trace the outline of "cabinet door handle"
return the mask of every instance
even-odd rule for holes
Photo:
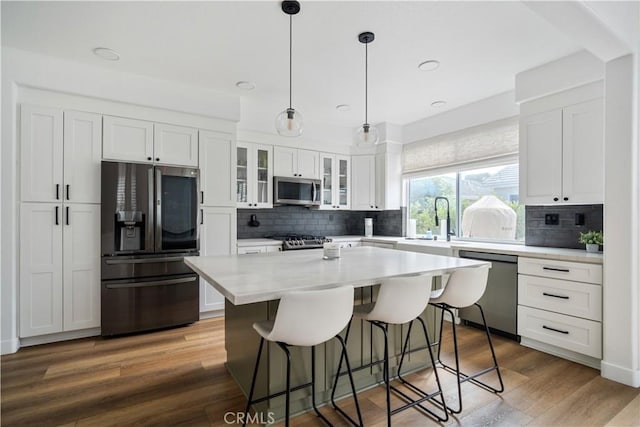
[[[564,197],[563,199],[564,201],[568,201],[570,199],[568,197]]]
[[[59,200],[59,190],[60,184],[56,184],[56,200]]]
[[[69,216],[69,206],[67,206],[65,212],[65,219],[66,225],[70,225]]]
[[[55,208],[55,225],[59,225],[59,208],[57,205]]]
[[[558,197],[554,197],[553,199],[554,201],[558,201],[560,199]]]
[[[560,333],[567,335],[569,334],[569,332],[546,326],[546,325],[541,326],[545,329]]]
[[[549,267],[545,266],[544,265],[543,270],[546,270],[560,272],[568,273],[571,271],[568,269],[559,268],[553,267]]]
[[[155,160],[156,161],[160,161],[160,158],[157,157]]]
[[[204,204],[204,191],[201,191],[201,204]]]
[[[562,299],[566,299],[567,300],[571,298],[569,296],[559,295],[552,294],[545,292],[543,292],[543,295],[546,296]]]
[[[68,183],[66,186],[66,200],[70,200],[70,186]]]
[[[203,222],[204,213],[203,215],[203,209],[200,209],[201,218],[200,223],[202,226]]]
[[[152,160],[152,157],[147,157],[147,160],[150,161]]]

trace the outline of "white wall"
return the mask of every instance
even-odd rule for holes
[[[2,143],[0,159],[2,181],[0,185],[1,220],[0,273],[0,350],[3,354],[17,351],[19,343],[17,336],[18,262],[18,178],[17,103],[22,102],[35,102],[109,114],[121,114],[142,119],[181,124],[223,131],[235,135],[240,113],[240,99],[206,89],[138,75],[118,72],[14,49],[2,47]]]
[[[605,176],[604,231],[605,236],[603,304],[603,360],[601,364],[602,376],[636,387],[640,387],[640,366],[638,362],[638,340],[640,336],[637,265],[640,257],[633,231],[638,224],[638,179],[637,134],[634,141],[634,119],[638,119],[634,107],[634,59],[633,54],[607,62],[605,77]]]
[[[515,116],[519,114],[519,110],[515,100],[514,91],[509,91],[454,109],[405,125],[402,130],[403,143],[409,143],[427,139],[436,136],[483,124],[502,119]]]

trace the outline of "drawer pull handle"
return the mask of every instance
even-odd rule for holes
[[[557,298],[564,299],[568,300],[570,298],[569,296],[559,295],[552,294],[545,292],[543,292],[543,295],[546,296]]]
[[[565,269],[553,267],[548,267],[544,266],[543,269],[544,270],[548,270],[552,271],[561,272],[569,273],[570,271],[569,269]]]
[[[557,329],[543,325],[542,327],[545,329],[560,333],[567,335],[570,334],[568,333],[570,332]]]

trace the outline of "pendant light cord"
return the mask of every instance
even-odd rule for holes
[[[289,69],[290,73],[289,80],[289,93],[290,91],[289,98],[289,109],[293,108],[292,107],[292,15],[289,15],[290,19],[290,56],[290,65]]]
[[[369,123],[368,122],[368,43],[365,43],[365,124]]]

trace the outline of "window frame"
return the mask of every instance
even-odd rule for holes
[[[455,234],[452,239],[463,241],[469,241],[487,243],[496,243],[505,244],[524,245],[524,240],[510,240],[474,238],[461,237],[462,206],[460,194],[460,174],[477,169],[512,165],[513,164],[520,164],[518,155],[510,155],[495,159],[487,159],[431,169],[418,172],[409,173],[403,175],[403,200],[406,207],[405,221],[408,225],[410,219],[411,211],[409,204],[410,197],[409,192],[409,181],[413,179],[428,178],[446,174],[455,173],[456,175],[455,193],[456,203],[456,225]]]

